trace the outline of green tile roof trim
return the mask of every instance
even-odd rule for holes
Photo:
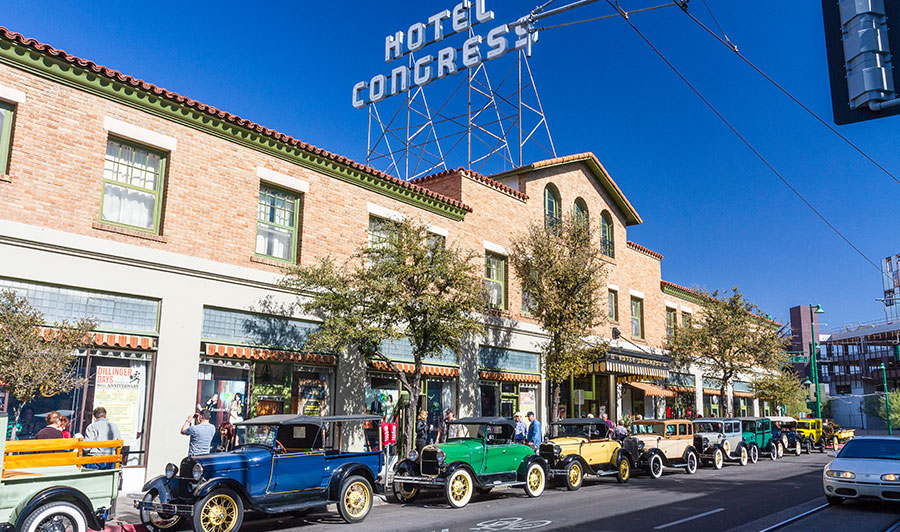
[[[462,220],[472,209],[463,203],[341,156],[305,143],[279,132],[151,84],[14,33],[0,26],[0,63],[20,69],[42,77],[201,131],[361,187],[454,220]]]

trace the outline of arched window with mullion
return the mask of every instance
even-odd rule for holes
[[[559,194],[555,187],[551,184],[548,184],[544,190],[544,215],[545,227],[548,228],[556,226],[560,222],[561,214],[561,204]]]
[[[612,218],[608,211],[603,211],[601,215],[601,250],[603,254],[613,259],[615,255],[614,234],[614,228]]]
[[[573,214],[576,220],[583,222],[588,222],[589,218],[587,205],[583,199],[579,197],[575,201],[573,207]]]

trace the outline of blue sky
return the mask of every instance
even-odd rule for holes
[[[530,62],[559,155],[593,150],[642,216],[645,224],[629,229],[629,238],[663,254],[663,278],[680,284],[715,289],[737,285],[768,314],[788,322],[788,307],[811,302],[823,305],[825,329],[850,322],[882,318],[880,274],[837,237],[805,207],[722,125],[622,20],[613,19],[544,32]],[[451,1],[335,2],[229,2],[172,10],[151,2],[14,2],[5,4],[0,24],[12,30],[363,162],[366,156],[366,113],[350,106],[350,89],[356,82],[390,70],[383,60],[383,37],[455,4]],[[799,190],[874,261],[899,251],[896,216],[890,206],[900,186],[834,136],[673,7],[635,15],[632,20]],[[832,120],[820,2],[707,0],[723,29],[742,52],[826,119]],[[896,148],[900,116],[838,128],[894,173],[900,173],[900,153]],[[511,21],[527,13],[538,2],[486,1],[499,21]],[[604,15],[612,11],[603,1],[552,20],[549,24]],[[701,1],[693,1],[690,10],[706,23],[712,23]],[[620,0],[625,10],[655,5],[653,0]],[[458,151],[452,166],[466,163]]]

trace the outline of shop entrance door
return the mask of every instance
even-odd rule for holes
[[[284,405],[283,401],[265,400],[261,400],[257,402],[257,416],[278,414],[282,414]]]

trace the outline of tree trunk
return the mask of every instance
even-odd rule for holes
[[[550,381],[550,407],[549,418],[551,433],[551,437],[556,437],[558,432],[556,425],[552,424],[558,420],[559,404],[559,396],[560,384],[556,381]]]
[[[21,403],[14,409],[14,416],[12,428],[10,434],[10,440],[16,440],[18,424],[19,419],[21,411]]]
[[[405,452],[408,457],[409,452],[415,449],[416,424],[419,407],[419,398],[421,379],[421,374],[413,374],[409,387],[409,391],[410,397],[405,418],[404,439],[406,446]]]
[[[727,400],[726,387],[725,382],[723,378],[720,388],[720,401],[723,411],[724,417],[733,417],[732,406]]]

